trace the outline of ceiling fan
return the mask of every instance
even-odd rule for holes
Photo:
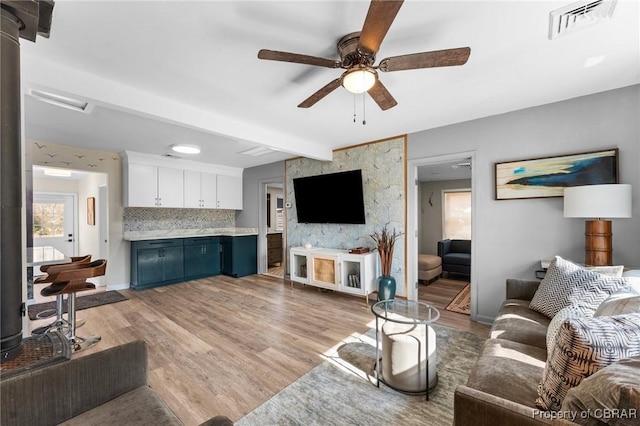
[[[347,34],[338,41],[337,46],[340,60],[330,59],[294,53],[263,49],[258,52],[258,59],[288,62],[333,68],[346,69],[341,76],[330,82],[297,106],[301,108],[309,108],[339,87],[342,86],[352,93],[368,93],[383,111],[396,106],[397,102],[378,78],[378,71],[383,72],[462,65],[467,62],[471,49],[467,47],[403,55],[385,58],[375,67],[375,54],[377,53],[404,0],[372,0],[361,31]]]

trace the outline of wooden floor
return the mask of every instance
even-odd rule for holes
[[[97,334],[102,336],[101,342],[91,349],[73,355],[82,356],[136,339],[145,339],[149,348],[149,383],[186,425],[196,425],[213,416],[223,414],[236,421],[323,361],[322,354],[353,333],[363,333],[375,325],[375,319],[362,298],[291,283],[271,277],[257,275],[238,279],[220,276],[142,291],[121,290],[130,300],[80,311],[77,316],[87,321],[78,331],[79,336]],[[427,300],[441,309],[440,323],[487,336],[489,327],[470,322],[468,316],[445,311],[444,307],[458,293],[453,284],[442,285],[435,282],[427,286],[420,286],[420,299]],[[31,330],[49,320],[40,320],[29,323]]]

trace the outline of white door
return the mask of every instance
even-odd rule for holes
[[[75,256],[77,248],[77,240],[76,236],[77,222],[77,215],[76,198],[75,194],[34,193],[33,202],[33,243],[34,247],[46,246],[52,246],[67,256]]]

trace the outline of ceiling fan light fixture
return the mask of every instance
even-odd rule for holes
[[[198,154],[201,152],[200,147],[196,145],[184,144],[173,144],[175,145],[171,145],[171,149],[176,152],[183,154]]]
[[[375,70],[371,68],[362,68],[358,67],[345,72],[342,77],[342,84],[345,89],[352,93],[357,94],[367,91],[374,85],[377,79],[377,74]]]

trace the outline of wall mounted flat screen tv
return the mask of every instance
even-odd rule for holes
[[[343,172],[305,177],[293,179],[295,197],[297,213],[299,223],[352,224],[365,224],[365,217],[361,169]]]

